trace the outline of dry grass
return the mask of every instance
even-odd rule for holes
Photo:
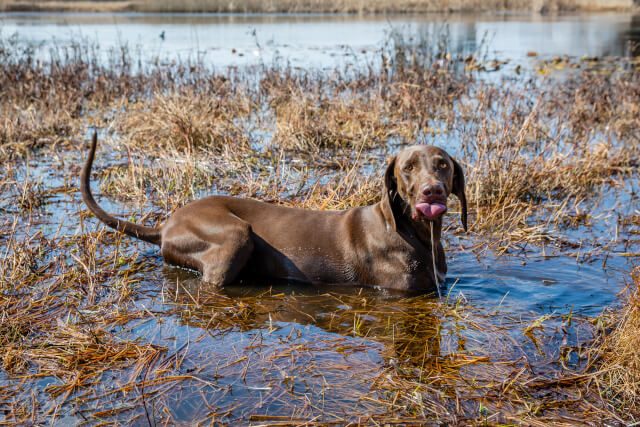
[[[77,168],[85,154],[87,129],[95,124],[103,131],[97,168],[104,206],[136,221],[155,223],[182,204],[203,194],[225,193],[309,208],[338,209],[374,203],[380,195],[380,179],[387,157],[409,143],[455,143],[450,149],[465,166],[471,221],[470,234],[448,248],[454,256],[473,250],[480,261],[492,262],[498,255],[553,246],[581,262],[586,251],[610,254],[614,246],[575,236],[588,230],[607,241],[620,230],[630,253],[636,250],[637,216],[603,212],[598,204],[603,192],[619,190],[632,201],[640,144],[640,79],[636,63],[621,58],[600,62],[595,70],[581,61],[566,64],[573,71],[555,80],[530,69],[513,82],[492,83],[477,77],[498,63],[402,43],[385,53],[381,66],[349,74],[336,70],[331,75],[277,67],[218,75],[197,66],[157,64],[135,72],[125,51],[111,66],[101,65],[85,46],[52,64],[38,65],[12,41],[3,39],[0,108],[7,116],[0,124],[0,252],[0,361],[0,409],[10,423],[54,423],[62,414],[80,422],[247,422],[475,423],[619,422],[635,419],[638,363],[634,355],[638,294],[628,297],[618,327],[604,336],[606,318],[588,319],[579,315],[504,311],[499,307],[477,307],[454,289],[441,303],[424,296],[403,299],[366,291],[302,291],[247,284],[223,291],[208,289],[192,274],[162,267],[156,253],[103,229],[87,214],[76,191]]]
[[[220,89],[217,93],[212,90],[202,90],[195,94],[192,88],[188,88],[182,93],[165,93],[126,107],[128,114],[124,115],[121,131],[132,135],[132,142],[148,147],[173,149],[190,152],[202,147],[215,150],[219,152],[229,146],[233,150],[246,149],[248,142],[246,136],[236,122],[252,112],[251,100],[233,95],[228,88]]]
[[[577,217],[581,221],[586,220],[590,212],[581,210],[581,201],[598,192],[604,185],[623,186],[625,179],[633,177],[638,164],[639,146],[634,143],[613,145],[610,141],[614,139],[636,138],[628,133],[626,124],[640,120],[637,109],[632,105],[637,94],[630,90],[628,81],[582,75],[579,80],[567,79],[561,85],[545,84],[536,89],[537,99],[530,96],[500,93],[489,87],[477,91],[473,100],[460,102],[462,115],[470,114],[477,125],[465,126],[465,133],[461,137],[470,183],[468,191],[477,208],[474,229],[479,232],[495,230],[499,234],[514,232],[539,214],[542,202],[554,212],[540,223],[547,229],[562,221],[563,217]],[[584,99],[584,91],[588,91],[590,99]],[[557,107],[570,104],[571,108]]]
[[[450,0],[404,0],[392,2],[388,0],[307,0],[303,1],[285,0],[245,0],[236,2],[226,1],[187,0],[180,2],[172,0],[131,0],[90,2],[86,1],[64,1],[46,0],[42,1],[4,0],[0,2],[0,10],[13,11],[58,11],[107,12],[137,11],[144,12],[179,12],[248,13],[399,13],[479,11],[528,10],[548,12],[568,10],[627,10],[633,7],[633,0],[493,0],[489,1],[471,0],[454,1]]]
[[[36,1],[14,0],[2,0],[0,3],[0,10],[5,11],[38,12],[103,12],[108,13],[129,11],[136,10],[137,2],[135,1],[118,0],[110,1],[60,1],[52,0]]]
[[[640,344],[640,269],[636,268],[631,275],[632,280],[626,294],[622,299],[622,309],[613,315],[614,319],[614,328],[605,338],[599,349],[599,355],[603,360],[596,377],[596,382],[602,395],[615,407],[626,408],[633,414],[639,413],[640,403],[640,355],[638,351]]]
[[[288,101],[277,106],[275,110],[277,131],[273,142],[286,148],[315,151],[322,148],[365,147],[369,148],[377,145],[393,136],[394,126],[382,120],[382,112],[377,110],[378,104],[367,105],[358,100],[350,99],[346,101],[342,100],[314,99],[299,93],[291,97]]]
[[[144,1],[137,7],[141,10],[166,11],[230,12],[249,13],[258,12],[277,13],[282,12],[303,13],[307,12],[352,13],[425,12],[457,11],[466,10],[482,10],[529,9],[529,2],[521,0],[498,0],[490,1],[466,0],[462,2],[452,2],[448,0],[425,0],[411,1],[405,0],[393,2],[382,0],[365,1],[361,0],[307,0],[303,1],[281,0],[273,0],[261,1],[251,0],[234,3],[219,1],[214,2],[199,0],[190,0],[179,5],[171,1],[156,2]]]
[[[196,197],[203,188],[209,188],[215,176],[215,171],[192,157],[175,152],[168,151],[168,156],[156,159],[154,163],[162,165],[159,167],[150,162],[137,158],[129,158],[127,163],[106,169],[103,173],[103,184],[101,188],[105,193],[115,200],[133,203],[140,207],[148,205],[150,197],[156,201],[164,212],[173,210]]]

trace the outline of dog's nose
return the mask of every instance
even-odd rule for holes
[[[444,187],[440,184],[439,183],[437,184],[428,184],[424,186],[423,187],[422,192],[423,196],[427,197],[428,198],[440,198],[444,197],[445,193]]]

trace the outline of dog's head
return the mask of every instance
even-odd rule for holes
[[[458,197],[461,207],[461,219],[463,227],[467,231],[467,205],[465,193],[465,179],[461,166],[446,151],[434,146],[413,146],[407,148],[391,159],[385,173],[382,203],[382,210],[387,223],[396,231],[396,222],[401,215],[415,222],[433,221],[440,218],[447,210],[447,199],[450,194],[454,194]]]

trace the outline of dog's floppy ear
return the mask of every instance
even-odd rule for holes
[[[454,194],[457,196],[460,202],[461,210],[461,220],[465,233],[467,230],[467,202],[465,192],[465,179],[464,174],[462,168],[458,162],[450,156],[454,166],[454,170],[452,192]]]
[[[395,231],[397,231],[393,205],[394,203],[394,199],[397,194],[397,182],[394,173],[396,157],[393,157],[389,162],[384,177],[381,205],[383,215],[388,225]]]

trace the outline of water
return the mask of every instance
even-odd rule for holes
[[[161,417],[160,408],[166,408],[174,419],[190,423],[207,418],[214,411],[221,422],[246,422],[252,415],[293,416],[305,421],[320,416],[325,422],[349,419],[355,414],[376,414],[385,411],[374,402],[387,398],[384,387],[376,387],[395,364],[421,367],[428,370],[466,354],[488,354],[488,362],[457,368],[456,375],[481,386],[506,380],[491,363],[515,360],[522,356],[538,374],[551,375],[563,346],[578,345],[593,336],[583,316],[598,316],[605,307],[615,304],[628,272],[625,258],[612,255],[605,266],[601,255],[590,262],[580,262],[558,247],[531,247],[521,252],[498,256],[495,252],[467,249],[476,243],[472,237],[445,233],[449,270],[443,299],[451,306],[460,304],[459,315],[444,314],[433,297],[410,297],[375,289],[316,287],[267,279],[242,282],[221,290],[208,288],[194,273],[162,264],[157,248],[125,238],[118,245],[120,251],[148,264],[144,270],[131,273],[138,283],[137,300],[125,310],[141,312],[130,323],[116,323],[108,332],[123,341],[141,340],[168,349],[149,369],[167,372],[149,374],[149,378],[177,377],[156,387],[153,383],[140,390],[154,393],[151,416]],[[40,179],[48,189],[56,189],[40,214],[38,227],[49,237],[78,234],[78,213],[84,209],[70,182],[62,182],[56,163],[39,162],[14,176],[20,182],[27,173]],[[60,409],[58,422],[70,425],[80,422],[86,414],[114,409],[114,418],[126,423],[134,415],[142,416],[137,393],[116,392],[132,378],[130,370],[113,370],[91,389],[97,397],[88,396]],[[604,205],[614,209],[614,201],[623,200],[625,205],[615,207],[622,215],[639,208],[637,200],[625,200],[615,194],[604,195]],[[552,316],[544,322],[544,333],[523,334],[524,327],[544,315]],[[113,213],[127,208],[111,201],[97,191],[100,203]],[[60,384],[55,378],[46,377],[36,382],[38,389]],[[83,231],[90,234],[102,228],[96,220],[87,220]],[[116,247],[105,242],[101,253],[109,260]],[[66,156],[65,164],[81,163],[81,155]],[[586,239],[584,252],[591,252],[598,241]],[[121,161],[116,157],[97,160],[101,164]],[[447,215],[447,224],[457,224],[457,215]],[[605,226],[606,217],[589,230]],[[565,320],[572,314],[575,318],[570,328]],[[582,238],[588,235],[588,230],[575,231]],[[118,415],[120,408],[138,408]],[[114,287],[119,278],[106,279]],[[141,372],[135,380],[145,380]],[[6,202],[0,208],[11,209]],[[610,249],[622,249],[621,243]]]
[[[444,232],[449,270],[443,299],[451,306],[460,306],[453,315],[431,296],[409,297],[371,289],[304,286],[272,280],[246,281],[222,290],[207,289],[196,274],[163,264],[156,248],[126,238],[121,241],[101,240],[99,254],[110,261],[115,250],[148,266],[130,273],[135,277],[136,300],[123,309],[140,312],[139,317],[122,324],[114,320],[109,332],[121,340],[140,341],[167,348],[166,353],[146,366],[172,373],[177,379],[146,387],[155,393],[151,415],[160,418],[164,409],[176,419],[191,423],[218,412],[222,421],[247,423],[251,415],[292,416],[302,420],[338,421],[386,411],[378,402],[382,399],[394,400],[381,385],[394,367],[407,361],[409,366],[434,367],[462,354],[486,354],[492,358],[478,370],[460,365],[455,372],[467,381],[482,384],[512,380],[508,375],[493,374],[498,363],[526,356],[528,365],[545,376],[557,372],[553,365],[564,347],[582,344],[594,335],[587,320],[615,304],[628,276],[629,262],[621,253],[638,246],[613,237],[618,219],[640,209],[638,198],[629,197],[630,187],[600,195],[601,215],[588,226],[565,232],[551,228],[544,231],[580,246],[580,251],[557,244],[529,245],[501,254],[468,236]],[[2,35],[43,45],[43,56],[49,47],[79,42],[96,43],[105,51],[127,45],[144,60],[198,60],[215,67],[262,65],[276,59],[303,68],[328,68],[359,65],[360,59],[378,57],[392,28],[406,31],[409,37],[428,33],[448,22],[450,38],[457,52],[474,51],[486,36],[488,54],[511,59],[509,67],[538,61],[529,52],[545,57],[569,54],[576,57],[636,54],[628,42],[637,39],[639,24],[635,16],[616,14],[544,17],[527,14],[381,17],[321,16],[168,15],[3,14]],[[34,158],[11,177],[17,183],[36,177],[49,192],[44,207],[36,212],[34,229],[16,228],[16,239],[42,231],[50,244],[59,237],[75,250],[79,233],[92,233],[102,228],[95,219],[79,217],[84,207],[75,188],[76,171],[68,166],[82,164],[83,154],[72,151],[58,158]],[[130,381],[143,381],[145,373],[116,369],[106,372],[88,396],[62,408],[58,421],[74,425],[86,418],[81,412],[132,407],[120,420],[136,414],[144,421],[138,393],[111,393]],[[107,200],[94,183],[95,193],[106,210],[129,217],[131,206]],[[7,228],[18,190],[5,190],[0,205]],[[100,165],[127,162],[126,153],[99,156]],[[545,316],[543,332],[523,333],[524,327]],[[59,380],[52,375],[34,382],[39,393]],[[52,246],[45,251],[48,257],[64,257],[69,249]],[[104,287],[118,285],[120,277],[106,277]],[[447,225],[455,225],[460,220],[455,214],[447,215]],[[454,151],[455,139],[450,134],[443,136]],[[4,372],[0,376],[0,385],[12,384]],[[49,284],[57,281],[54,275],[42,280]],[[1,251],[8,238],[0,236]]]
[[[425,35],[442,33],[444,25],[448,26],[450,44],[457,53],[474,52],[482,44],[490,55],[512,60],[511,67],[530,64],[533,60],[528,54],[535,53],[543,57],[569,55],[578,57],[638,54],[637,47],[629,48],[629,42],[640,39],[640,15],[614,14],[543,16],[531,14],[415,15],[361,17],[348,15],[265,15],[159,14],[74,14],[0,13],[0,33],[5,37],[16,34],[18,39],[47,47],[68,45],[81,42],[98,43],[103,50],[118,50],[122,45],[133,49],[142,61],[182,59],[218,67],[270,64],[275,60],[288,62],[295,67],[332,68],[338,65],[362,64],[378,57],[392,29],[417,38]]]
[[[172,419],[190,423],[213,417],[221,422],[246,424],[252,416],[294,417],[300,420],[319,419],[341,423],[356,416],[384,413],[377,401],[394,398],[387,393],[386,377],[396,364],[439,372],[438,367],[464,355],[486,355],[488,361],[458,368],[451,375],[465,379],[459,384],[443,385],[443,390],[467,384],[487,385],[510,380],[511,372],[493,372],[502,363],[522,359],[539,375],[552,375],[559,370],[554,365],[564,347],[582,344],[594,334],[584,316],[598,316],[604,308],[615,303],[629,271],[624,257],[611,255],[607,262],[594,249],[608,230],[606,217],[588,230],[577,230],[575,239],[584,239],[585,253],[594,252],[594,259],[586,263],[557,247],[533,247],[499,256],[494,251],[470,250],[477,242],[471,237],[444,232],[449,268],[444,297],[450,307],[460,305],[458,316],[444,311],[432,296],[409,297],[375,289],[316,287],[267,279],[239,283],[221,290],[209,288],[193,273],[163,264],[156,247],[124,238],[117,244],[102,241],[99,258],[110,264],[114,251],[148,265],[125,276],[135,278],[137,298],[133,304],[122,303],[121,310],[139,313],[126,323],[114,321],[108,332],[121,341],[149,343],[168,349],[147,366],[149,383],[135,392],[119,392],[130,380],[145,381],[146,370],[133,375],[131,369],[111,369],[96,385],[82,387],[92,392],[59,409],[57,423],[74,426],[89,414],[112,410],[114,414],[100,416],[128,423],[133,416],[144,417],[145,410],[158,419],[170,412]],[[50,194],[44,207],[34,213],[31,229],[16,231],[32,235],[40,231],[53,242],[60,235],[66,247],[45,250],[49,259],[64,255],[81,229],[90,234],[104,228],[94,219],[79,220],[84,209],[71,177],[62,181],[60,163],[32,159],[31,166],[18,171],[14,179],[20,183],[28,175],[41,181]],[[623,215],[640,207],[637,200],[626,200],[612,194],[604,195],[604,205]],[[49,402],[45,388],[62,384],[51,375],[25,383],[25,390],[36,390]],[[127,204],[111,202],[93,184],[100,202],[109,211],[129,216]],[[524,334],[523,328],[547,314],[542,331]],[[82,154],[64,156],[65,165],[81,164]],[[116,287],[121,277],[106,277],[102,287]],[[141,409],[139,397],[141,392],[151,393],[147,398],[150,409]],[[123,161],[116,156],[100,156],[98,164]],[[468,414],[477,411],[472,400],[462,403]],[[11,197],[5,197],[0,209],[12,211]],[[41,279],[45,288],[57,282],[55,275]],[[457,224],[460,218],[453,214],[447,216],[447,224]],[[0,385],[13,383],[0,373]],[[614,244],[612,251],[624,249],[622,242]],[[580,362],[567,356],[567,365]],[[63,399],[50,400],[50,408]],[[614,206],[617,200],[624,200],[624,206]],[[569,328],[566,319],[575,317]]]

